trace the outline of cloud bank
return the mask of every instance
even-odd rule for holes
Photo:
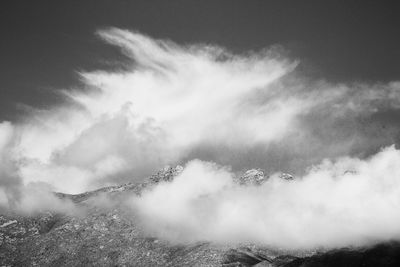
[[[397,173],[391,176],[383,168],[378,174],[373,166],[392,166],[398,159],[396,150],[392,147],[380,152],[381,148],[398,143],[400,125],[397,119],[400,106],[400,82],[372,83],[355,82],[338,84],[306,77],[296,71],[298,61],[287,56],[282,48],[274,47],[260,51],[235,54],[223,48],[207,44],[179,45],[167,40],[157,40],[136,32],[112,28],[97,32],[100,38],[121,49],[129,60],[122,70],[80,72],[81,80],[77,87],[60,90],[66,103],[46,110],[32,109],[31,114],[18,122],[1,122],[0,127],[0,207],[31,211],[47,207],[40,195],[52,196],[51,191],[78,193],[104,186],[141,179],[166,165],[190,162],[184,174],[170,185],[164,185],[137,202],[145,220],[158,217],[162,228],[172,228],[164,234],[170,239],[186,240],[192,230],[193,239],[210,239],[218,241],[250,240],[285,246],[291,241],[294,246],[322,244],[342,244],[344,235],[336,235],[338,230],[347,233],[349,243],[395,234],[397,230],[390,222],[398,222],[397,213],[391,216],[381,208],[388,204],[387,209],[398,204],[398,199],[391,193],[392,198],[384,198],[371,188],[385,188],[389,184],[396,190]],[[274,179],[259,188],[236,188],[231,181],[235,173],[251,168],[264,168],[270,175],[278,171],[289,172],[303,178],[290,184]],[[147,207],[162,195],[168,195],[162,188],[180,192],[175,198],[183,200],[169,203],[177,219],[167,217],[156,207],[149,208],[147,213],[139,206]],[[257,239],[255,231],[233,234],[244,223],[252,223],[247,228],[263,230],[264,236]],[[362,203],[370,203],[379,216],[375,219],[364,214]],[[352,167],[357,174],[352,174],[334,173],[341,166]],[[327,242],[306,237],[314,230],[324,236]],[[354,227],[362,218],[367,222],[360,227]],[[347,221],[331,223],[350,214]],[[199,230],[199,224],[192,220],[198,220],[206,226]],[[334,163],[322,160],[343,158]],[[346,225],[352,226],[356,231],[351,234]],[[178,219],[189,222],[185,227]],[[64,208],[57,204],[53,208],[59,210]],[[314,165],[318,170],[306,171]],[[179,188],[187,188],[188,196]],[[387,221],[387,229],[379,231]],[[371,236],[363,236],[367,231],[371,231]],[[298,204],[293,197],[297,194],[299,199]],[[236,222],[225,222],[229,217]],[[361,202],[369,195],[371,200]]]
[[[132,201],[134,208],[140,215],[144,226],[150,234],[175,242],[212,241],[222,243],[243,243],[252,242],[264,245],[289,249],[299,249],[321,247],[327,248],[354,245],[363,245],[400,238],[400,151],[390,147],[365,160],[346,157],[334,161],[326,160],[310,169],[307,174],[294,180],[281,179],[277,173],[260,186],[241,186],[234,182],[234,174],[228,169],[212,163],[195,160],[188,163],[183,172],[171,182],[165,182]]]

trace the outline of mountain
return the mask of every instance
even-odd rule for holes
[[[43,212],[30,216],[25,216],[6,211],[0,215],[0,266],[227,266],[288,266],[293,267],[304,266],[400,266],[400,244],[396,242],[387,243],[365,248],[346,248],[329,251],[287,251],[249,244],[237,245],[220,245],[204,242],[192,244],[174,244],[144,234],[135,218],[135,214],[122,201],[133,194],[140,195],[142,191],[152,187],[161,181],[170,181],[182,171],[183,167],[178,166],[174,168],[167,167],[140,183],[130,183],[118,186],[113,186],[77,195],[55,193],[58,198],[70,200],[78,206],[80,211],[72,215],[63,214],[52,212]],[[241,185],[260,184],[268,178],[262,170],[249,170],[237,180]],[[290,180],[294,179],[291,175],[282,173],[281,178]]]

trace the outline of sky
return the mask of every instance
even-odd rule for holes
[[[321,78],[334,82],[364,81],[375,82],[385,82],[398,79],[400,74],[400,39],[397,25],[400,25],[398,1],[239,1],[235,0],[227,1],[141,1],[111,0],[61,1],[18,1],[2,1],[0,11],[0,29],[1,33],[0,52],[0,119],[13,121],[30,112],[31,107],[45,109],[63,102],[64,98],[58,94],[58,90],[73,87],[80,82],[78,72],[99,69],[114,69],[125,60],[118,49],[101,42],[95,32],[102,28],[111,26],[138,31],[158,39],[169,39],[180,44],[203,43],[223,46],[236,53],[245,53],[251,50],[258,50],[279,44],[292,58],[301,59],[297,71],[306,73],[308,77]]]
[[[400,237],[400,119],[400,48],[398,4],[394,1],[187,1],[3,1],[0,11],[0,211],[9,209],[26,214],[47,210],[66,212],[76,208],[73,204],[56,198],[52,192],[76,194],[107,186],[141,181],[166,166],[184,165],[182,172],[171,182],[158,184],[140,196],[131,196],[125,204],[134,211],[148,233],[175,242],[210,241],[228,243],[252,242],[288,248],[338,247],[346,245],[363,245]],[[269,178],[260,186],[240,185],[234,181],[246,171],[260,167]],[[281,179],[282,172],[293,174],[293,181]]]

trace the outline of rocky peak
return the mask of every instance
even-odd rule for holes
[[[174,167],[168,166],[164,167],[164,168],[156,173],[149,178],[151,182],[157,183],[161,181],[172,181],[174,177],[178,175],[182,172],[184,168],[182,166],[178,165]]]
[[[294,180],[294,176],[290,174],[286,173],[281,173],[279,176],[279,178],[286,180]]]
[[[241,185],[259,185],[266,181],[268,178],[268,176],[265,176],[264,171],[260,169],[251,169],[247,171],[240,177],[239,176],[238,183]]]
[[[265,174],[265,172],[261,169],[251,169],[247,171],[243,174],[243,175],[238,178],[237,177],[237,182],[241,185],[260,185],[270,178],[269,177],[269,176]],[[280,173],[278,177],[281,179],[287,180],[289,181],[294,180],[294,176],[290,174],[286,173]]]

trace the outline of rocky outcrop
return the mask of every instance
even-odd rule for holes
[[[150,181],[157,183],[161,181],[172,181],[174,177],[181,173],[183,171],[183,167],[179,165],[175,167],[167,166],[165,167],[154,175],[150,176]]]
[[[252,169],[247,171],[244,174],[238,178],[238,183],[241,185],[260,185],[265,182],[268,178],[269,177],[265,176],[264,171],[260,169]]]
[[[294,180],[294,176],[290,174],[286,173],[281,173],[279,176],[279,178],[290,181],[293,180]]]
[[[244,247],[246,248],[240,248],[232,249],[227,252],[226,252],[224,261],[223,262],[223,266],[256,266],[261,263],[264,262],[272,263],[274,258],[270,256],[265,253],[259,251],[255,251],[248,247]]]
[[[265,171],[260,169],[253,169],[246,171],[243,175],[237,178],[237,183],[241,185],[250,185],[257,186],[262,184],[269,179],[269,176],[265,174]],[[294,180],[294,176],[290,174],[286,173],[280,173],[278,177],[285,180],[289,181]]]

